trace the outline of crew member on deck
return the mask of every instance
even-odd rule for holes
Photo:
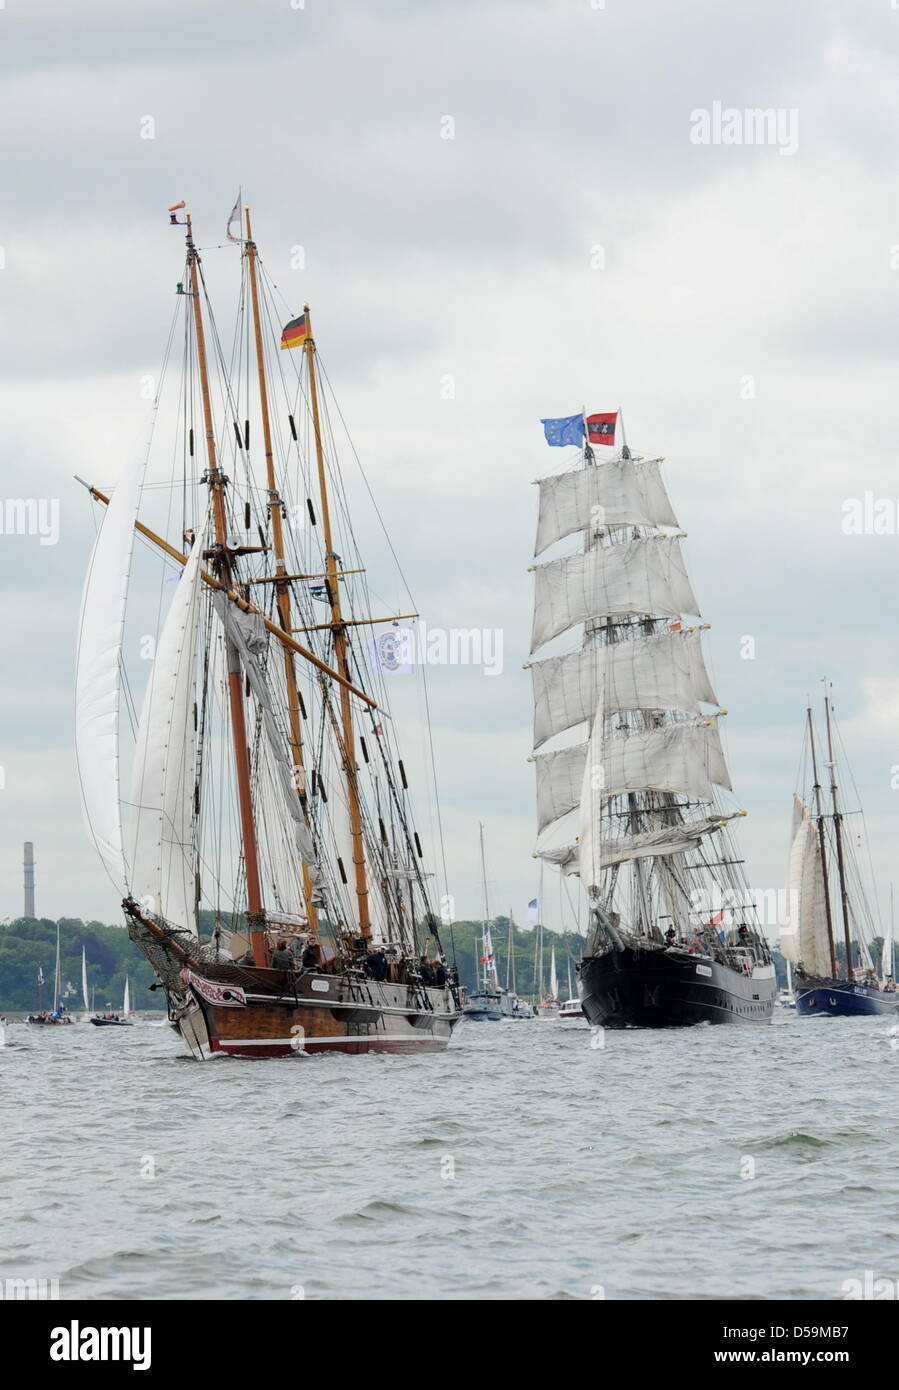
[[[293,962],[293,958],[284,941],[280,939],[271,955],[271,968],[289,970],[292,966]]]

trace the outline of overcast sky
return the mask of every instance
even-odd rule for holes
[[[32,536],[0,536],[4,617],[0,818],[0,918],[21,913],[21,841],[36,842],[39,914],[120,919],[81,822],[71,743],[73,646],[79,594],[93,530],[89,501],[71,477],[112,481],[144,428],[140,378],[158,367],[184,251],[164,209],[184,197],[192,209],[211,284],[233,287],[234,253],[214,250],[241,184],[269,270],[291,305],[313,302],[318,343],[422,613],[431,626],[500,629],[505,639],[502,676],[463,666],[432,672],[432,703],[452,890],[459,917],[480,912],[477,823],[485,823],[492,909],[522,914],[537,885],[527,657],[537,477],[562,462],[542,441],[540,416],[624,407],[629,443],[640,454],[661,454],[708,633],[710,666],[721,702],[751,884],[782,887],[805,696],[828,674],[869,822],[878,872],[888,898],[899,812],[890,769],[899,763],[896,534],[844,534],[843,502],[869,492],[898,506],[896,373],[899,269],[899,11],[886,0],[685,0],[405,3],[400,0],[151,0],[8,0],[0,15],[3,79],[2,497],[59,498],[61,535],[53,547]],[[780,111],[772,142],[737,142],[697,144],[698,113],[730,108]],[[547,890],[547,921],[559,925],[559,889]],[[305,247],[306,269],[291,269],[293,246]],[[745,636],[755,637],[754,659],[740,656]]]

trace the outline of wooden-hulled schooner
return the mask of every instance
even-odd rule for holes
[[[585,955],[578,966],[578,989],[588,1021],[606,1027],[690,1025],[701,1022],[762,1024],[771,1021],[776,990],[775,971],[728,826],[736,814],[720,802],[730,783],[717,725],[722,714],[703,663],[700,627],[684,620],[699,613],[683,561],[679,528],[661,476],[661,459],[633,457],[625,444],[601,463],[590,444],[613,449],[616,415],[587,418],[577,434],[584,442],[572,469],[541,479],[536,555],[575,535],[583,539],[578,549],[535,566],[536,586],[532,654],[577,627],[584,633],[579,647],[530,663],[535,705],[534,735],[540,857],[579,877],[591,907]],[[574,416],[544,427],[579,423]],[[591,419],[604,422],[594,434]]]
[[[807,708],[800,788],[803,794],[795,796],[788,876],[788,908],[780,933],[782,955],[794,966],[793,990],[797,1015],[806,1017],[896,1014],[899,1002],[894,973],[892,923],[883,935],[879,961],[874,954],[874,909],[866,894],[864,880],[852,836],[846,834],[838,782],[834,736],[835,728],[830,687],[826,684],[824,701],[826,747],[817,746],[812,707]],[[821,781],[822,770],[830,781],[826,792]]]
[[[186,229],[186,262],[165,360],[182,357],[173,419],[161,427],[159,405],[167,369],[155,397],[151,444],[141,465],[123,468],[111,499],[96,486],[88,490],[105,508],[87,575],[80,620],[76,688],[76,752],[87,824],[112,881],[123,889],[128,932],[152,964],[167,997],[169,1017],[195,1058],[221,1053],[259,1057],[321,1052],[418,1051],[444,1048],[462,1012],[456,974],[444,957],[404,766],[387,706],[387,677],[375,654],[374,625],[417,615],[374,616],[351,522],[308,306],[283,329],[270,282],[253,239],[249,210],[235,206],[227,236],[241,247],[241,291],[230,364],[219,338],[189,213],[170,208],[170,222]],[[134,605],[153,660],[138,718],[131,691],[126,629]],[[120,749],[132,721],[131,782],[119,792]],[[262,468],[251,451],[250,415],[261,422]]]

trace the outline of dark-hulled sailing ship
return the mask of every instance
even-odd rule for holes
[[[618,454],[600,462],[590,444],[614,448],[616,416],[611,413],[594,432],[586,421],[575,467],[541,480],[536,555],[571,536],[582,536],[581,547],[535,567],[536,587],[532,653],[583,624],[580,647],[532,663],[540,857],[579,877],[590,902],[590,930],[577,981],[584,1011],[592,1025],[661,1027],[709,1023],[767,1024],[771,1020],[776,992],[775,971],[728,823],[740,813],[722,804],[721,792],[732,790],[717,724],[723,714],[709,682],[701,652],[701,627],[684,619],[700,614],[685,568],[678,525],[662,479],[659,458],[633,457],[624,442]]]
[[[158,393],[148,457],[121,470],[113,495],[89,488],[105,510],[89,568],[81,612],[76,687],[76,749],[87,824],[111,878],[122,890],[129,933],[150,961],[167,996],[169,1018],[197,1059],[217,1053],[258,1057],[320,1052],[418,1051],[444,1048],[462,1012],[456,973],[444,955],[404,767],[387,707],[387,662],[372,637],[401,618],[374,616],[353,531],[308,308],[281,332],[279,353],[276,324],[283,322],[252,236],[249,211],[235,206],[228,237],[241,246],[242,285],[230,368],[216,329],[189,214],[170,208],[170,222],[186,229],[186,261],[165,361],[179,342],[182,367],[169,434],[159,445]],[[132,710],[125,629],[135,604],[140,633],[151,633],[152,670],[133,733],[130,788],[119,791],[120,740]],[[259,411],[262,461],[251,451],[250,418]]]
[[[824,698],[826,737],[825,771],[829,774],[829,813],[819,773],[819,756],[811,707],[807,708],[802,795],[795,795],[788,879],[788,910],[781,931],[781,950],[794,967],[793,984],[797,1015],[806,1017],[896,1014],[899,1004],[894,972],[892,923],[882,936],[879,961],[874,954],[874,907],[868,897],[852,836],[846,835],[837,776],[832,701],[828,685]],[[806,795],[805,775],[811,779],[811,795]]]

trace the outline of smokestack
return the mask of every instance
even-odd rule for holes
[[[24,842],[24,915],[31,918],[35,916],[34,860],[32,842]]]

